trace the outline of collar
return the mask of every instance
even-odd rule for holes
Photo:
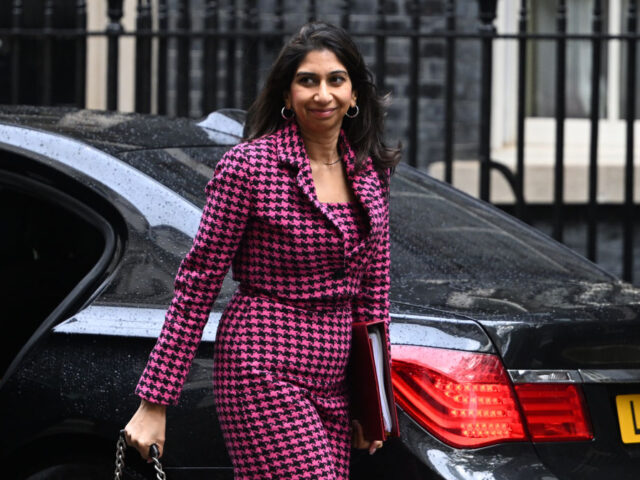
[[[300,133],[298,124],[293,120],[288,122],[277,132],[278,138],[278,157],[280,162],[294,166],[299,170],[303,169],[305,164],[310,165],[304,142]],[[339,151],[341,151],[343,156],[342,160],[345,164],[348,177],[351,180],[355,175],[356,159],[356,155],[348,140],[344,129],[341,128],[339,136]],[[367,157],[365,164],[365,168],[360,170],[362,172],[373,166],[371,158]]]
[[[352,252],[345,252],[348,257],[366,246],[373,236],[377,238],[379,232],[382,227],[382,216],[380,212],[384,201],[379,177],[373,166],[372,160],[368,157],[363,169],[355,175],[355,164],[356,156],[348,141],[345,132],[341,130],[339,140],[344,163],[346,167],[347,177],[356,198],[362,205],[367,217],[368,233],[365,240],[355,247]],[[344,240],[344,233],[340,230],[338,222],[334,219],[333,214],[326,204],[319,201],[316,194],[310,163],[298,125],[295,121],[289,121],[281,129],[276,132],[277,156],[279,162],[297,169],[296,182],[309,201],[328,218],[340,232]]]

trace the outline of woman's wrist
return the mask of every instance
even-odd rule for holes
[[[149,401],[145,399],[141,399],[141,402],[140,407],[145,409],[147,410],[160,412],[165,413],[166,411],[166,405],[158,404]]]

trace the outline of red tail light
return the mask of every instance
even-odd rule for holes
[[[392,345],[392,381],[398,405],[423,426],[444,442],[455,447],[473,448],[501,442],[527,439],[510,382],[498,357],[491,355],[415,346]]]
[[[528,440],[547,441],[587,440],[593,438],[581,392],[577,386],[561,384],[524,384],[515,386],[516,397],[510,380],[499,358],[492,355],[416,346],[392,345],[392,379],[397,404],[421,425],[442,441],[452,446],[462,448],[474,448],[503,442]],[[524,412],[529,434],[524,426],[521,411]]]
[[[541,442],[546,441],[589,440],[593,438],[591,426],[587,416],[584,400],[580,389],[576,385],[566,384],[535,384],[518,384],[515,388],[527,422],[528,429],[533,441]]]

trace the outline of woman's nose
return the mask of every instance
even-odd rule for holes
[[[321,82],[318,87],[318,89],[316,93],[316,101],[323,103],[328,103],[331,99],[331,95],[328,87],[326,83],[325,82]]]

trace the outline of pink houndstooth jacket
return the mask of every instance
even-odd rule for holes
[[[175,280],[175,294],[166,314],[165,323],[136,389],[138,395],[154,403],[176,404],[210,312],[229,266],[241,289],[276,299],[314,302],[348,299],[352,305],[353,321],[385,320],[389,335],[389,228],[388,181],[374,169],[371,158],[359,173],[355,173],[355,155],[342,131],[339,140],[349,182],[366,215],[367,230],[361,242],[349,248],[345,245],[343,234],[330,209],[317,198],[307,155],[296,122],[290,122],[277,132],[248,143],[238,144],[223,156],[206,188],[207,198],[199,228],[191,249],[182,261]]]

